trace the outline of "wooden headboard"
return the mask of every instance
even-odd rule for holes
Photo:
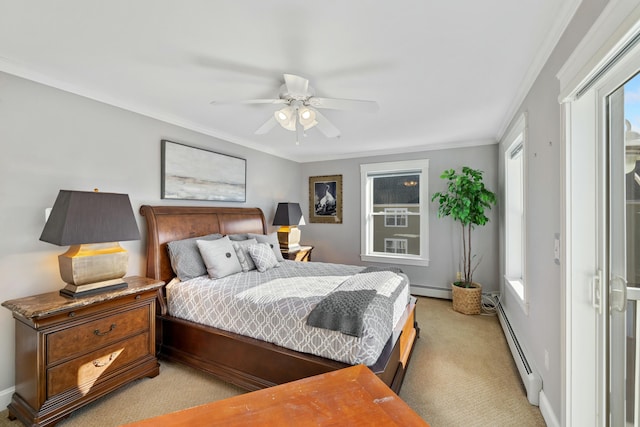
[[[147,277],[162,280],[168,283],[175,275],[172,269],[167,249],[167,242],[201,236],[214,233],[226,234],[247,233],[265,234],[267,230],[265,219],[262,211],[258,208],[212,207],[164,206],[156,206],[142,205],[139,212],[146,219],[147,241]]]

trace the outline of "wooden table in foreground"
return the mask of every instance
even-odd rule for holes
[[[130,427],[155,426],[192,426],[196,425],[219,426],[245,426],[249,425],[272,426],[429,426],[416,413],[364,365],[358,365],[222,400],[133,423],[126,425]]]

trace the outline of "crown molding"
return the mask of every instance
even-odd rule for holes
[[[518,91],[514,97],[497,134],[497,139],[502,139],[510,123],[513,119],[521,105],[531,89],[541,71],[545,65],[563,34],[573,18],[583,0],[573,0],[564,3],[553,26],[543,41],[522,82],[519,87]]]

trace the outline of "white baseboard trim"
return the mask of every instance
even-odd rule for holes
[[[547,426],[550,427],[560,427],[560,424],[545,394],[543,389],[539,394],[539,408],[541,412]]]
[[[446,289],[438,288],[426,285],[414,284],[410,284],[410,291],[413,296],[414,295],[430,297],[446,299],[452,299],[452,293],[450,289]]]
[[[8,406],[11,401],[12,396],[15,391],[15,387],[11,387],[0,391],[0,409],[4,409]]]

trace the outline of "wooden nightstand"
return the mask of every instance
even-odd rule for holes
[[[296,250],[291,250],[281,249],[282,254],[285,259],[299,261],[304,262],[311,261],[311,254],[314,246],[300,246],[300,248]]]
[[[145,376],[150,377],[158,375],[159,367],[155,354],[155,310],[157,297],[163,282],[141,277],[128,277],[123,280],[129,284],[126,288],[76,299],[60,296],[57,291],[3,302],[2,306],[12,310],[15,321],[15,390],[8,408],[10,419],[17,418],[26,425],[42,426],[55,424],[73,411],[131,381]]]

